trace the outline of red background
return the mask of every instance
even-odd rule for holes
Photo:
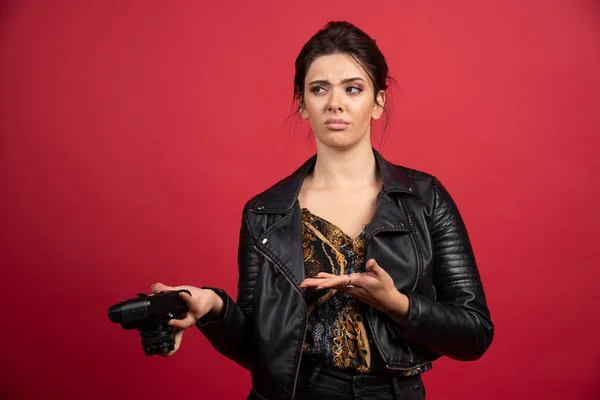
[[[599,192],[597,183],[600,116],[600,6],[595,1],[392,1],[388,2],[75,1],[59,1],[4,1],[1,12],[0,51],[0,202],[2,289],[0,392],[1,399],[68,398],[146,398],[160,396],[211,399],[244,399],[249,390],[249,374],[217,353],[196,329],[186,333],[181,351],[172,358],[144,357],[136,332],[125,332],[107,320],[107,306],[148,289],[153,282],[220,286],[236,296],[236,251],[241,209],[247,199],[292,171],[314,152],[306,124],[291,118],[293,63],[303,44],[329,19],[344,19],[355,23],[376,39],[398,84],[392,92],[391,123],[383,147],[375,135],[376,147],[391,161],[436,174],[454,195],[469,228],[496,325],[495,341],[482,359],[472,364],[442,359],[424,376],[430,399],[600,399],[600,346],[598,342]]]

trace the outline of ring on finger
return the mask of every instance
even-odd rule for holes
[[[349,288],[355,287],[352,284],[352,274],[349,274],[348,277],[349,278],[347,284],[346,283],[345,287],[351,287]]]

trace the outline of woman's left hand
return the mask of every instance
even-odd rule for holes
[[[374,259],[369,259],[366,264],[366,272],[354,273],[347,275],[336,275],[325,273],[320,273],[314,278],[308,278],[303,281],[299,287],[303,288],[330,289],[335,289],[349,294],[357,298],[364,303],[368,304],[388,314],[398,322],[406,325],[408,318],[409,302],[408,297],[398,291],[395,286],[392,278],[385,270],[380,267]]]

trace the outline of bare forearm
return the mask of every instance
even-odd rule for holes
[[[395,290],[390,293],[388,301],[386,303],[387,309],[383,310],[395,321],[403,326],[407,326],[409,318],[409,299],[407,296],[396,290]]]
[[[214,291],[210,289],[206,289],[210,294],[210,301],[212,305],[210,311],[201,319],[204,321],[211,321],[218,320],[222,319],[224,310],[224,302],[222,298]]]

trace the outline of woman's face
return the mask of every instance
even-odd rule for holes
[[[300,111],[302,118],[309,120],[317,142],[317,148],[321,145],[341,150],[347,149],[365,141],[370,142],[370,119],[379,119],[384,109],[376,104],[373,94],[374,89],[370,79],[364,70],[351,56],[344,54],[333,54],[319,57],[313,61],[308,70],[305,78],[304,103]],[[383,90],[378,96],[379,104],[384,105],[384,95]]]

